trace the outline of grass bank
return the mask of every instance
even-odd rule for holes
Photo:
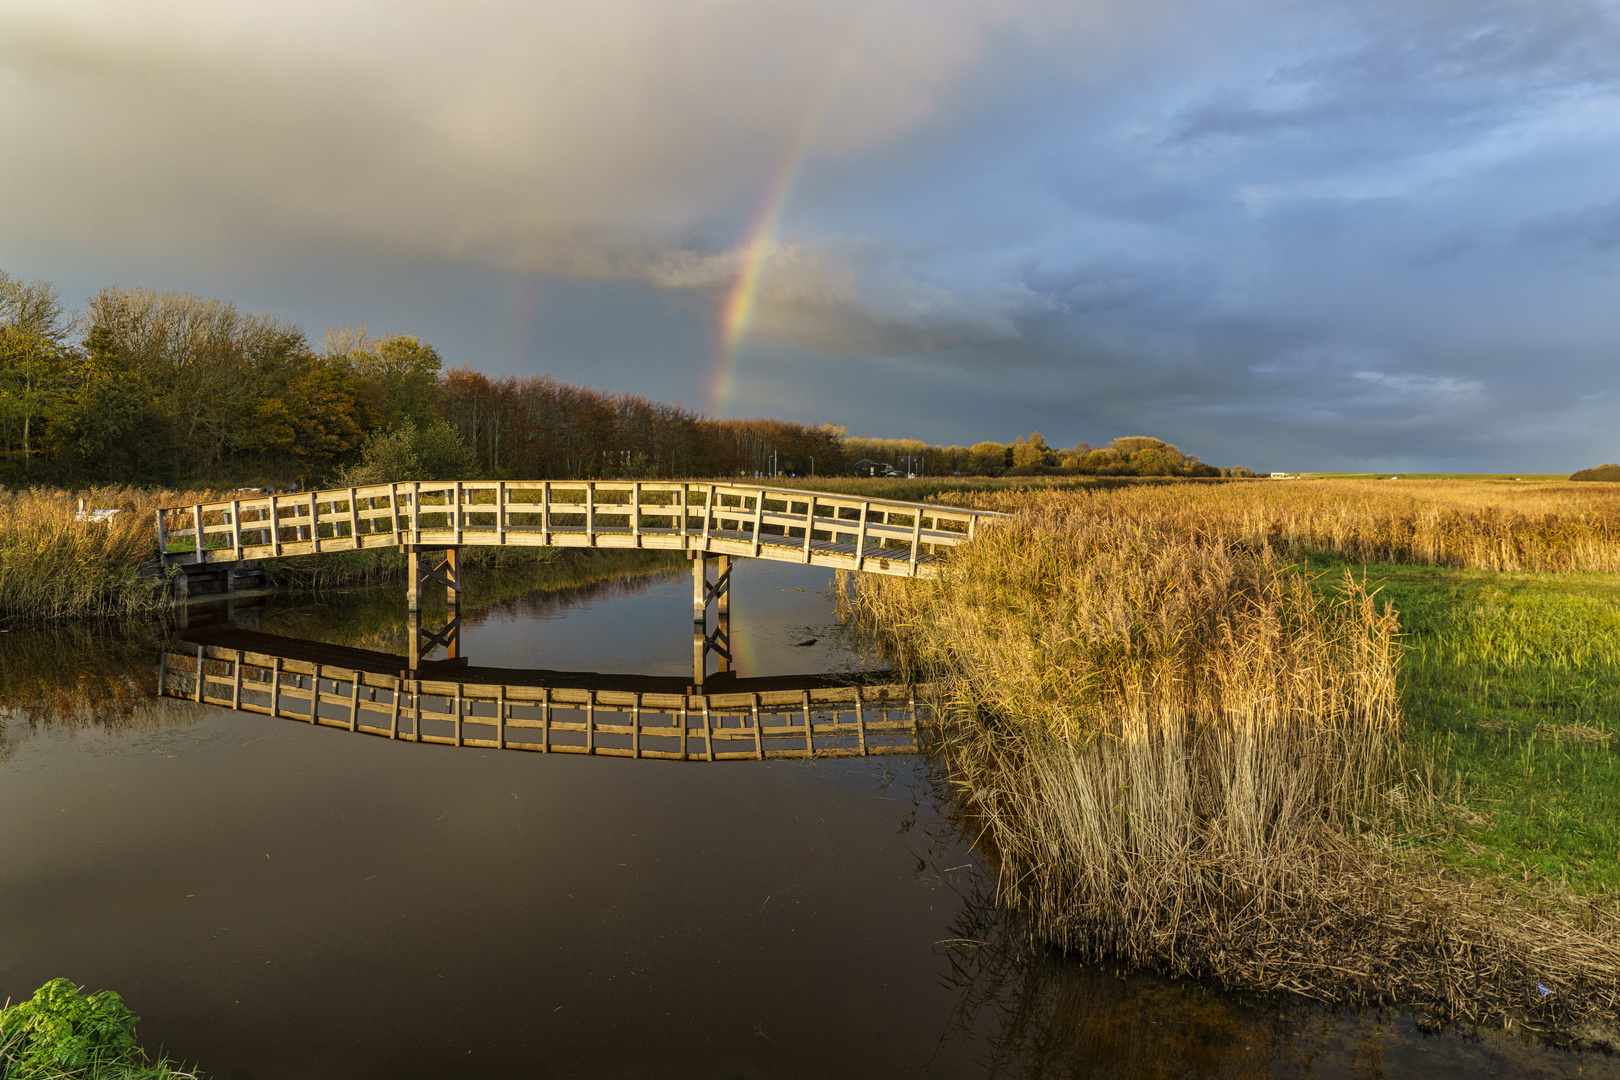
[[[1359,579],[1340,573],[1326,589],[1250,514],[1250,485],[1227,485],[1237,509],[1182,488],[989,496],[1016,514],[956,553],[936,580],[862,579],[846,613],[904,665],[949,685],[953,700],[944,748],[959,788],[958,810],[998,869],[998,895],[1028,916],[1040,936],[1073,954],[1256,989],[1292,991],[1336,1003],[1401,1004],[1443,1019],[1486,1020],[1609,1039],[1620,1002],[1620,923],[1609,900],[1564,889],[1561,879],[1508,877],[1444,826],[1460,790],[1494,779],[1458,780],[1440,727],[1415,728],[1404,712],[1417,709],[1395,608]],[[1435,701],[1454,691],[1455,654],[1475,641],[1437,633],[1423,691]]]
[[[1372,565],[1351,568],[1377,590],[1379,603],[1399,612],[1404,647],[1401,698],[1410,746],[1432,769],[1435,792],[1447,810],[1410,836],[1415,846],[1434,853],[1444,865],[1477,874],[1559,885],[1601,903],[1620,893],[1620,664],[1620,574],[1519,574]],[[1308,563],[1329,589],[1345,568],[1341,560],[1317,554]]]

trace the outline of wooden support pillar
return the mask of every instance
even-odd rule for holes
[[[732,672],[732,655],[730,649],[730,596],[729,589],[732,561],[729,555],[718,555],[717,560],[716,605],[716,627],[711,650],[717,652],[719,656],[717,672],[722,673]]]
[[[693,676],[692,693],[702,693],[707,673],[707,657],[712,651],[718,655],[717,675],[732,671],[732,655],[730,649],[730,614],[729,591],[732,562],[728,555],[711,556],[699,551],[688,551],[693,567]],[[712,604],[716,613],[714,632],[708,632],[708,611]],[[711,558],[716,566],[715,579],[710,582],[708,569]]]
[[[707,579],[706,568],[707,560],[703,552],[688,551],[688,557],[691,561],[693,576],[693,693],[700,693],[706,670],[706,659]]]
[[[407,604],[410,644],[409,651],[410,671],[417,671],[435,646],[445,645],[447,659],[459,659],[459,622],[462,585],[458,547],[424,548],[418,545],[407,545],[408,569]],[[435,631],[424,622],[424,589],[431,584],[443,585],[446,590],[447,615],[444,625]]]

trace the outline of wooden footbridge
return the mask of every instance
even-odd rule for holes
[[[898,683],[887,673],[843,677],[801,676],[725,680],[723,691],[692,693],[683,678],[470,667],[443,660],[415,672],[401,670],[405,657],[230,628],[193,632],[162,655],[158,679],[160,695],[400,741],[505,750],[696,761],[839,757],[915,753],[918,725],[930,718],[933,687]]]
[[[405,669],[417,671],[430,651],[443,645],[452,660],[459,655],[460,551],[465,546],[682,550],[693,562],[694,611],[693,689],[702,690],[709,655],[718,656],[720,673],[730,673],[729,588],[732,558],[757,558],[908,577],[932,576],[949,550],[973,537],[983,521],[1005,516],[992,512],[746,484],[630,481],[445,481],[394,483],[212,502],[157,510],[156,525],[161,564],[187,571],[219,567],[229,583],[232,566],[266,558],[388,548],[408,553],[407,608],[412,614],[412,645]],[[449,614],[443,628],[426,628],[419,618],[424,587],[445,587]],[[715,611],[714,630],[708,629],[709,611]]]
[[[949,549],[971,538],[983,520],[1003,516],[992,512],[737,483],[622,481],[444,481],[381,484],[205,503],[157,510],[157,542],[163,564],[185,566],[376,548],[447,549],[471,545],[660,549],[811,564],[869,573],[928,577]]]

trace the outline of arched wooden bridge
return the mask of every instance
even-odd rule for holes
[[[163,564],[184,566],[373,548],[452,549],[464,546],[540,546],[660,549],[821,565],[860,572],[929,577],[944,554],[973,536],[983,520],[1003,516],[992,512],[738,483],[626,481],[440,481],[396,483],[227,500],[158,510],[158,544]]]
[[[444,661],[428,672],[401,671],[405,657],[227,628],[196,633],[162,654],[158,695],[408,742],[520,751],[696,761],[839,757],[915,753],[919,721],[931,716],[934,687],[897,683],[886,672],[862,676],[792,676],[728,680],[723,691],[691,693],[683,678],[467,667]]]

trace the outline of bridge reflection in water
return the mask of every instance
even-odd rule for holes
[[[407,657],[229,627],[191,631],[162,657],[158,681],[160,695],[401,741],[534,752],[704,761],[859,756],[916,752],[918,728],[932,716],[933,686],[896,683],[890,673],[715,678],[698,688],[682,677],[472,667],[462,657],[411,669]]]

